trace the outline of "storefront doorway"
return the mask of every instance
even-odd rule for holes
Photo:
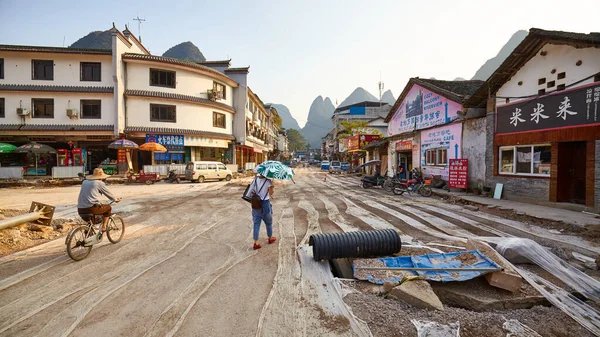
[[[557,201],[562,202],[569,202],[581,204],[585,204],[586,194],[586,142],[565,142],[558,144],[557,190]]]
[[[409,172],[412,170],[412,151],[403,151],[397,153],[397,166],[396,169],[395,167],[396,173],[400,170],[400,166],[404,168],[404,173],[405,171],[408,179]]]

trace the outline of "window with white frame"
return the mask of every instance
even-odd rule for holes
[[[443,148],[435,148],[433,149],[428,149],[425,153],[426,165],[431,166],[446,166],[447,164],[447,149]]]
[[[508,146],[500,147],[499,158],[499,174],[520,175],[545,176],[550,176],[551,154],[551,144],[540,144],[538,145],[530,145]]]

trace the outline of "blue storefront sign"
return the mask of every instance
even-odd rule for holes
[[[184,135],[154,134],[146,134],[146,142],[155,142],[164,146],[171,153],[175,152],[182,153],[184,152]]]

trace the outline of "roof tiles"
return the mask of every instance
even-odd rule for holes
[[[235,140],[234,136],[230,134],[225,134],[221,133],[211,132],[201,130],[185,129],[176,128],[154,127],[130,126],[125,128],[125,132],[133,132],[156,133],[176,134],[193,135],[197,135],[223,139],[228,140]]]
[[[159,98],[176,100],[202,104],[220,108],[227,111],[234,113],[235,111],[231,106],[218,102],[213,101],[203,98],[194,96],[163,92],[142,90],[126,90],[125,93],[126,96],[133,96],[142,97]]]
[[[7,84],[0,84],[0,90],[11,91],[29,91],[52,92],[71,92],[94,93],[114,93],[114,87],[104,87],[82,86],[71,86],[49,85],[29,85]]]

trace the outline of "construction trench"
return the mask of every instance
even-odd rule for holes
[[[203,184],[157,184],[150,186],[108,186],[124,200],[113,209],[126,220],[127,228],[122,243],[96,245],[87,259],[74,263],[65,254],[63,237],[0,258],[0,336],[120,335],[126,332],[131,336],[250,336],[419,336],[428,331],[430,336],[578,336],[594,336],[597,328],[598,271],[595,258],[600,252],[597,237],[568,224],[546,222],[536,226],[536,219],[514,218],[511,213],[488,214],[483,207],[476,211],[435,198],[393,196],[379,190],[361,190],[355,177],[331,177],[299,170],[295,185],[278,183],[273,201],[276,243],[253,251],[248,205],[239,198],[247,181]],[[69,224],[76,216],[77,186],[51,189],[12,189],[10,198],[0,192],[2,209],[20,210],[19,216],[29,211],[31,199],[55,206],[53,223]],[[354,250],[338,248],[313,253],[316,235],[346,235]],[[4,232],[28,231],[16,228],[0,230],[0,240]],[[226,207],[239,207],[242,212],[228,212]],[[476,272],[463,269],[479,268]]]

